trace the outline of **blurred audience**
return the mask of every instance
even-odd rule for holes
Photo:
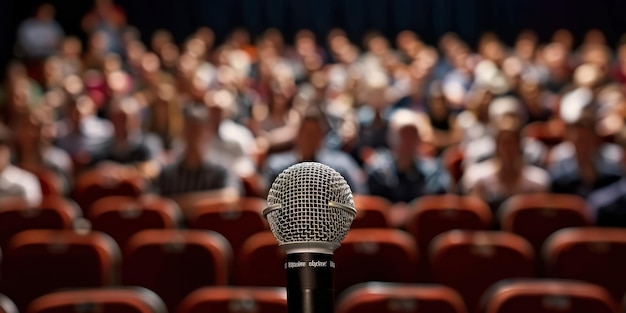
[[[12,140],[3,135],[1,193],[26,195],[33,205],[38,201],[36,179],[18,168],[53,170],[71,184],[77,174],[102,165],[142,175],[155,191],[183,203],[209,197],[264,196],[275,177],[289,165],[307,160],[328,164],[345,176],[355,193],[371,193],[402,205],[429,193],[461,192],[482,197],[494,208],[513,194],[541,191],[576,194],[589,198],[599,224],[608,225],[620,219],[626,135],[626,40],[620,40],[614,50],[599,30],[589,30],[578,46],[572,32],[561,28],[545,43],[531,30],[522,30],[510,48],[492,32],[483,34],[474,49],[455,33],[446,33],[433,47],[409,29],[390,39],[373,30],[355,44],[342,29],[332,29],[322,41],[311,30],[301,29],[291,38],[272,28],[257,36],[245,29],[235,29],[220,43],[212,29],[203,26],[179,42],[167,28],[144,34],[128,23],[123,9],[112,0],[95,0],[92,8],[81,21],[86,40],[68,36],[54,19],[54,6],[43,4],[17,29],[17,53],[0,84],[0,121],[15,134]],[[451,147],[463,157],[456,169],[443,169],[441,159]],[[451,181],[447,170],[462,178],[459,185]]]

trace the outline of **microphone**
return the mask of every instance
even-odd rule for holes
[[[263,213],[282,250],[286,253],[285,268],[287,272],[287,296],[289,313],[334,313],[334,273],[335,265],[332,255],[345,237],[356,214],[351,189],[347,182],[338,172],[327,166],[316,162],[304,162],[293,165],[282,172],[274,181],[269,192],[267,200],[268,206]]]

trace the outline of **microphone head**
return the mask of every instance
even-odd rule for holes
[[[276,178],[271,187],[267,200],[268,206],[263,213],[269,223],[270,228],[281,247],[288,253],[315,251],[325,253],[332,253],[340,244],[345,237],[356,214],[351,189],[343,176],[333,169],[320,163],[312,162],[303,162],[291,166],[285,170]]]

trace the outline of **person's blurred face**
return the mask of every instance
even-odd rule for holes
[[[74,127],[78,127],[84,118],[94,115],[95,105],[92,99],[86,96],[83,96],[76,100],[76,103],[70,104],[69,109],[68,116],[70,120]]]
[[[15,128],[20,130],[19,132],[15,132],[15,140],[17,145],[21,147],[36,145],[40,143],[42,137],[43,129],[42,124],[37,122],[34,117],[28,116],[22,116],[16,124]]]
[[[369,90],[366,95],[367,96],[366,100],[369,105],[373,108],[377,110],[381,110],[385,108],[388,104],[388,102],[385,95],[386,93],[385,88],[374,88],[370,90]]]
[[[398,157],[412,158],[415,154],[420,143],[420,138],[419,133],[415,125],[405,125],[396,130],[394,134],[392,134],[392,143],[391,141],[392,148]]]
[[[576,125],[568,127],[567,132],[567,139],[575,146],[577,153],[581,156],[588,155],[594,152],[598,145],[599,141],[598,135],[595,133],[595,129],[592,127],[587,127],[580,125]]]
[[[502,164],[512,164],[518,160],[519,160],[522,155],[522,152],[520,146],[520,139],[516,132],[510,131],[502,131],[497,135],[496,148],[496,154],[498,158]]]
[[[320,124],[317,120],[307,120],[305,119],[302,123],[297,138],[296,146],[300,153],[302,157],[306,159],[310,159],[314,157],[317,150],[321,148],[324,134],[322,128]]]
[[[192,121],[186,120],[185,122],[183,134],[186,144],[187,149],[192,152],[201,153],[204,151],[207,143],[207,141],[210,137],[210,131],[205,122],[197,121]]]

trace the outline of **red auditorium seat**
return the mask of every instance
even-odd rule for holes
[[[19,313],[19,312],[14,302],[6,296],[2,294],[0,294],[0,313]]]
[[[626,292],[626,229],[616,228],[603,228],[587,227],[585,228],[572,228],[560,230],[548,238],[544,246],[545,261],[548,277],[582,280],[597,284],[607,289],[613,296],[616,301],[620,301]]]
[[[172,229],[177,228],[182,218],[182,214],[179,208],[173,201],[154,195],[139,196],[141,197],[115,196],[105,197],[95,202],[89,209],[87,215],[92,224],[93,229],[107,233],[117,242],[120,247],[125,247],[127,240],[133,235],[143,230],[150,229]]]
[[[479,230],[488,230],[492,225],[492,215],[488,206],[484,201],[477,197],[469,196],[460,196],[452,194],[447,194],[443,195],[428,195],[417,199],[413,206],[413,210],[406,222],[405,227],[410,234],[413,235],[422,251],[425,251],[432,239],[444,232],[456,229]]]
[[[39,208],[30,208],[23,198],[6,198],[0,199],[0,247],[5,247],[10,238],[21,231],[33,229],[71,229],[75,220],[81,215],[80,211],[74,203],[59,196],[45,196]]]
[[[35,298],[59,288],[97,287],[109,285],[113,283],[119,261],[119,248],[109,236],[98,232],[78,233],[71,230],[28,230],[19,233],[11,238],[6,247],[3,269],[2,290],[23,310],[28,303]]]
[[[390,227],[390,222],[387,215],[392,205],[389,201],[382,197],[369,195],[353,195],[355,208],[357,209],[357,215],[352,223],[351,228],[385,228]]]
[[[278,245],[277,241],[271,231],[266,231],[251,236],[242,246],[239,256],[235,262],[234,276],[238,285],[247,286],[286,286],[286,272],[284,268],[285,254]]]
[[[176,313],[223,313],[240,312],[269,313],[287,313],[287,297],[285,288],[255,287],[205,287],[193,292],[183,300]]]
[[[262,213],[266,205],[265,200],[258,198],[242,198],[235,202],[216,202],[212,201],[208,202],[198,201],[188,215],[188,226],[192,229],[198,229],[211,230],[221,234],[227,239],[233,250],[233,255],[236,260],[242,245],[246,239],[255,234],[270,229]]]
[[[197,288],[214,285],[225,285],[228,281],[228,274],[231,258],[231,249],[224,237],[212,231],[186,230],[145,230],[138,233],[129,239],[124,251],[122,278],[123,284],[144,287],[154,291],[162,298],[168,307],[168,311],[172,312],[186,295]]]
[[[408,233],[395,229],[351,229],[342,244],[334,253],[334,259],[336,264],[335,277],[336,281],[335,286],[338,294],[353,285],[369,281],[400,282],[409,283],[417,281],[418,253],[416,243]]]
[[[56,313],[79,312],[116,313],[167,313],[167,310],[162,300],[153,292],[144,288],[136,287],[116,287],[112,288],[88,289],[65,290],[51,293],[40,297],[31,302],[25,313]]]
[[[519,235],[528,240],[535,249],[536,252],[539,252],[546,238],[559,229],[570,227],[578,227],[589,226],[592,224],[586,212],[586,203],[584,199],[576,195],[541,193],[529,194],[517,195],[510,198],[499,208],[500,220],[501,228]]]
[[[121,167],[113,166],[102,166],[89,171],[80,175],[76,180],[74,188],[72,192],[72,196],[84,212],[96,201],[107,196],[126,196],[137,197],[142,194],[146,183],[142,176],[138,172],[127,170],[122,170]],[[116,173],[114,178],[112,173]]]
[[[454,313],[466,313],[467,311],[462,299],[458,293],[451,288],[439,285],[424,285],[370,282],[370,283],[359,284],[348,290],[338,299],[336,313]]]
[[[456,186],[459,182],[464,172],[463,168],[464,152],[462,148],[456,144],[445,149],[442,153],[442,161],[443,165],[448,172],[452,178],[455,185]]]
[[[428,247],[433,238],[440,234],[450,230],[458,229],[473,230],[487,230],[491,228],[492,222],[492,214],[490,209],[484,201],[477,197],[461,196],[450,194],[443,195],[428,195],[417,199],[413,205],[413,210],[405,222],[404,228],[413,236],[417,243],[421,255],[427,256],[428,251]],[[427,280],[429,276],[428,266],[428,258],[425,257],[420,259],[420,267],[423,271],[420,276]]]
[[[620,313],[611,295],[603,288],[594,284],[579,281],[565,280],[520,280],[518,281],[509,281],[496,284],[486,292],[484,299],[485,307],[484,313],[585,313],[589,312],[598,313]]]
[[[459,292],[463,297],[469,312],[478,312],[479,300],[486,289],[491,285],[503,279],[533,277],[535,276],[535,269],[534,251],[528,242],[519,236],[507,232],[487,231],[471,231],[453,230],[440,235],[433,240],[430,247],[430,259],[433,281],[453,288]]]
[[[32,166],[24,167],[22,165],[22,168],[34,174],[38,179],[41,186],[43,196],[54,195],[63,195],[66,191],[66,183],[60,175],[54,171],[44,167],[30,167]]]

